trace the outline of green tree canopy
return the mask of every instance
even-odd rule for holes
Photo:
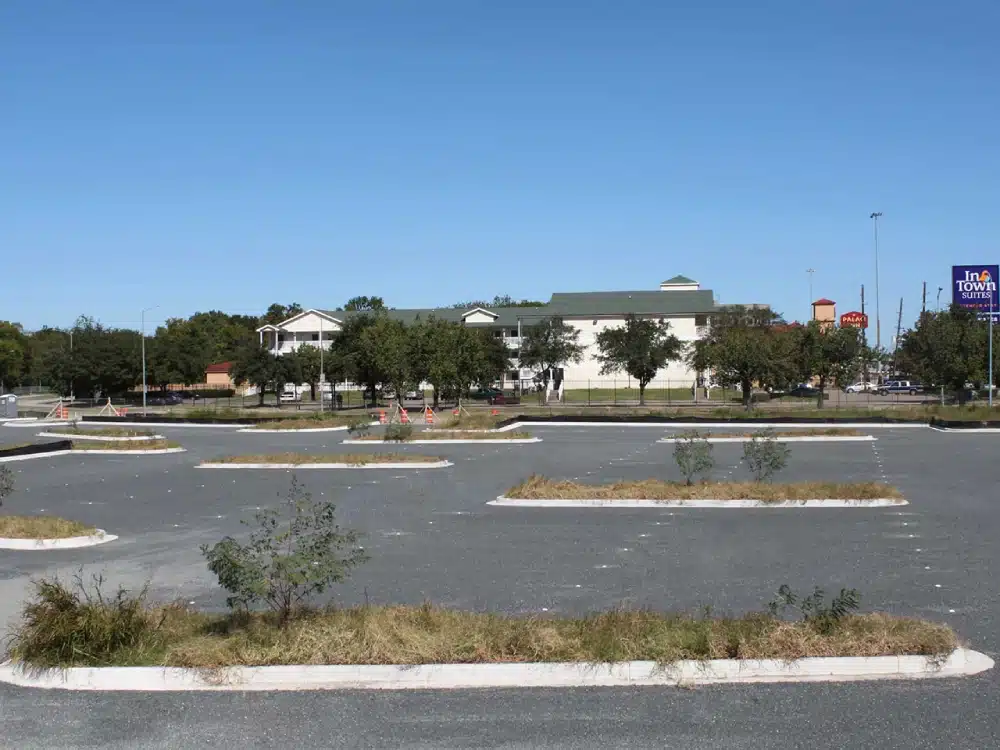
[[[247,345],[240,350],[232,361],[233,364],[231,374],[235,383],[249,383],[258,389],[259,405],[263,406],[265,390],[273,384],[274,392],[279,393],[286,379],[287,363],[270,351],[267,346],[255,342]],[[281,399],[276,399],[279,408]]]
[[[988,381],[988,323],[978,319],[976,313],[954,304],[950,309],[938,312],[927,311],[922,313],[914,329],[903,334],[897,355],[897,367],[919,377],[924,384],[943,386],[964,400],[966,383],[983,384]],[[994,325],[994,354],[1000,354],[1000,326]]]
[[[819,407],[823,406],[824,395],[826,387],[831,384],[845,386],[853,381],[861,370],[863,346],[861,329],[851,327],[823,327],[816,321],[811,321],[808,325],[796,331],[797,343],[796,361],[799,374],[804,382],[815,377],[819,393]]]
[[[583,359],[584,346],[578,342],[579,330],[563,321],[561,317],[555,316],[544,320],[526,329],[523,333],[520,351],[520,362],[523,367],[539,370],[548,378],[550,371],[570,363],[579,363]]]
[[[380,312],[387,309],[382,298],[378,296],[355,296],[348,300],[342,310],[349,311]]]
[[[684,344],[675,336],[669,333],[669,323],[639,318],[629,313],[625,319],[624,326],[604,329],[598,333],[596,342],[599,350],[597,358],[601,364],[601,375],[624,371],[639,382],[639,404],[645,405],[644,396],[646,387],[669,362],[680,358],[684,350]]]

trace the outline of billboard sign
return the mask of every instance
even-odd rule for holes
[[[840,325],[842,328],[847,327],[854,327],[864,329],[868,329],[868,318],[867,314],[855,311],[843,313],[840,317]]]
[[[1000,265],[963,265],[952,267],[952,281],[953,303],[968,309],[983,313],[1000,310],[1000,296],[998,296],[998,280],[1000,280]]]

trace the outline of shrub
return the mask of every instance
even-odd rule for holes
[[[692,485],[695,476],[708,474],[714,466],[714,460],[712,454],[712,445],[698,431],[687,431],[677,436],[674,446],[674,458],[687,484]]]
[[[335,506],[328,501],[313,502],[312,497],[293,475],[290,487],[280,509],[265,509],[255,514],[256,529],[251,532],[248,544],[243,544],[231,537],[226,537],[211,547],[201,546],[210,570],[217,575],[220,585],[230,593],[226,604],[234,610],[247,611],[256,603],[263,602],[278,615],[285,624],[298,606],[310,597],[324,592],[331,584],[343,581],[352,568],[368,559],[363,549],[357,545],[361,535],[353,530],[341,530],[335,520]]]
[[[370,418],[366,417],[360,417],[350,421],[348,424],[348,433],[357,437],[363,437],[369,434],[370,430]]]
[[[10,655],[19,660],[41,667],[49,667],[68,662],[97,666],[130,661],[129,653],[138,656],[159,647],[162,639],[159,622],[150,617],[145,606],[146,586],[133,596],[122,586],[112,597],[105,596],[102,590],[104,581],[101,575],[93,576],[90,587],[84,585],[81,574],[76,574],[73,587],[66,586],[58,578],[34,580],[34,599],[25,604],[21,623],[15,627],[10,640]]]
[[[742,460],[747,466],[758,483],[770,479],[773,475],[786,467],[790,451],[785,444],[777,441],[773,429],[768,429],[752,436],[750,440],[744,443]]]
[[[403,442],[407,440],[412,436],[413,428],[411,424],[391,424],[386,427],[383,439],[386,442]]]
[[[844,619],[855,612],[860,606],[860,596],[856,589],[843,589],[826,605],[825,594],[821,588],[815,587],[811,595],[801,598],[792,591],[788,585],[782,585],[779,589],[776,598],[769,603],[768,607],[771,615],[777,617],[791,608],[797,609],[803,621],[813,626],[819,634],[830,635]]]
[[[2,506],[4,500],[12,493],[14,488],[13,479],[13,474],[7,466],[0,466],[0,506]]]

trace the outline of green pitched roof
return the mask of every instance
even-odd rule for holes
[[[569,293],[554,293],[547,308],[551,314],[567,317],[577,317],[591,315],[621,315],[629,313],[646,315],[659,314],[666,315],[711,313],[714,307],[713,294],[710,290],[686,291],[644,291]]]
[[[689,284],[694,284],[698,282],[683,275],[678,275],[661,283],[665,285],[672,284],[682,285]]]

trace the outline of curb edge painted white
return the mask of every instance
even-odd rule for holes
[[[777,434],[774,439],[778,442],[868,442],[878,440],[873,436],[869,435],[859,436],[795,436],[783,437]],[[714,437],[704,438],[710,443],[739,443],[750,442],[752,438],[740,436],[738,437]],[[683,439],[675,437],[659,438],[658,443],[676,443]]]
[[[17,550],[28,550],[33,551],[37,550],[70,549],[94,546],[116,540],[119,536],[107,534],[104,530],[96,529],[97,533],[88,536],[70,537],[58,539],[33,539],[11,538],[0,538],[0,549]]]
[[[234,429],[243,426],[243,423],[226,423],[222,424],[206,423],[197,423],[179,422],[173,423],[141,422],[106,422],[90,421],[83,419],[79,424],[90,426],[101,426],[114,427],[118,426],[137,427],[154,427],[167,428],[174,427],[178,428],[199,427],[224,428]]]
[[[609,664],[575,663],[442,664],[411,666],[387,665],[302,665],[228,668],[216,670],[152,667],[71,668],[62,670],[30,671],[8,662],[0,666],[0,682],[24,687],[92,691],[238,691],[363,689],[368,690],[558,687],[639,686],[680,686],[734,683],[817,682],[941,678],[974,675],[992,668],[995,662],[983,653],[967,649],[956,649],[943,662],[921,656],[843,657],[814,657],[795,660],[686,660],[664,665],[644,660]]]
[[[36,435],[40,437],[44,437],[75,440],[85,442],[89,441],[100,442],[135,442],[166,439],[161,435],[123,437],[113,436],[104,436],[47,432],[42,432]]]
[[[8,456],[0,457],[0,463],[27,460],[38,459],[56,456],[68,455],[73,452],[70,450],[60,450],[56,451],[38,453],[16,456]]]
[[[287,433],[295,434],[300,433],[314,433],[340,431],[344,431],[348,430],[348,425],[341,425],[343,426],[313,428],[291,429],[263,429],[245,428],[236,431],[243,433],[278,434]],[[376,421],[369,423],[369,427],[378,426],[380,423]]]
[[[4,426],[17,427],[66,427],[72,424],[69,420],[59,421],[42,421],[36,420],[34,421],[26,421],[22,422],[18,421],[9,421],[4,423]]]
[[[414,439],[401,441],[397,444],[521,444],[538,443],[543,441],[539,436],[529,438],[495,439]],[[342,444],[359,445],[396,445],[396,441],[362,440],[347,439],[342,441]]]
[[[199,464],[195,468],[210,469],[284,469],[288,470],[307,469],[423,469],[444,468],[454,466],[452,462],[446,460],[435,462],[395,462],[360,464],[336,463],[313,463],[291,464],[257,463],[216,463],[208,462]]]
[[[538,428],[550,426],[569,427],[592,427],[596,426],[619,427],[643,427],[664,429],[679,428],[731,428],[750,429],[755,428],[764,429],[768,428],[781,429],[820,429],[824,427],[866,429],[929,428],[927,423],[853,423],[845,422],[819,423],[815,422],[761,423],[733,420],[724,422],[561,422],[534,422],[530,421],[520,422],[500,428],[500,432],[519,428]]]
[[[944,428],[932,425],[929,425],[930,429],[940,432],[950,434],[977,433],[985,433],[1000,434],[1000,428]]]
[[[543,498],[535,499],[517,499],[501,495],[486,504],[495,506],[537,508],[723,508],[736,509],[759,508],[872,508],[909,505],[907,499],[879,498],[869,500],[821,499],[813,499],[802,501],[765,502],[760,500],[744,499],[725,500],[720,499],[666,500],[644,499],[598,499],[590,498],[568,499]]]

